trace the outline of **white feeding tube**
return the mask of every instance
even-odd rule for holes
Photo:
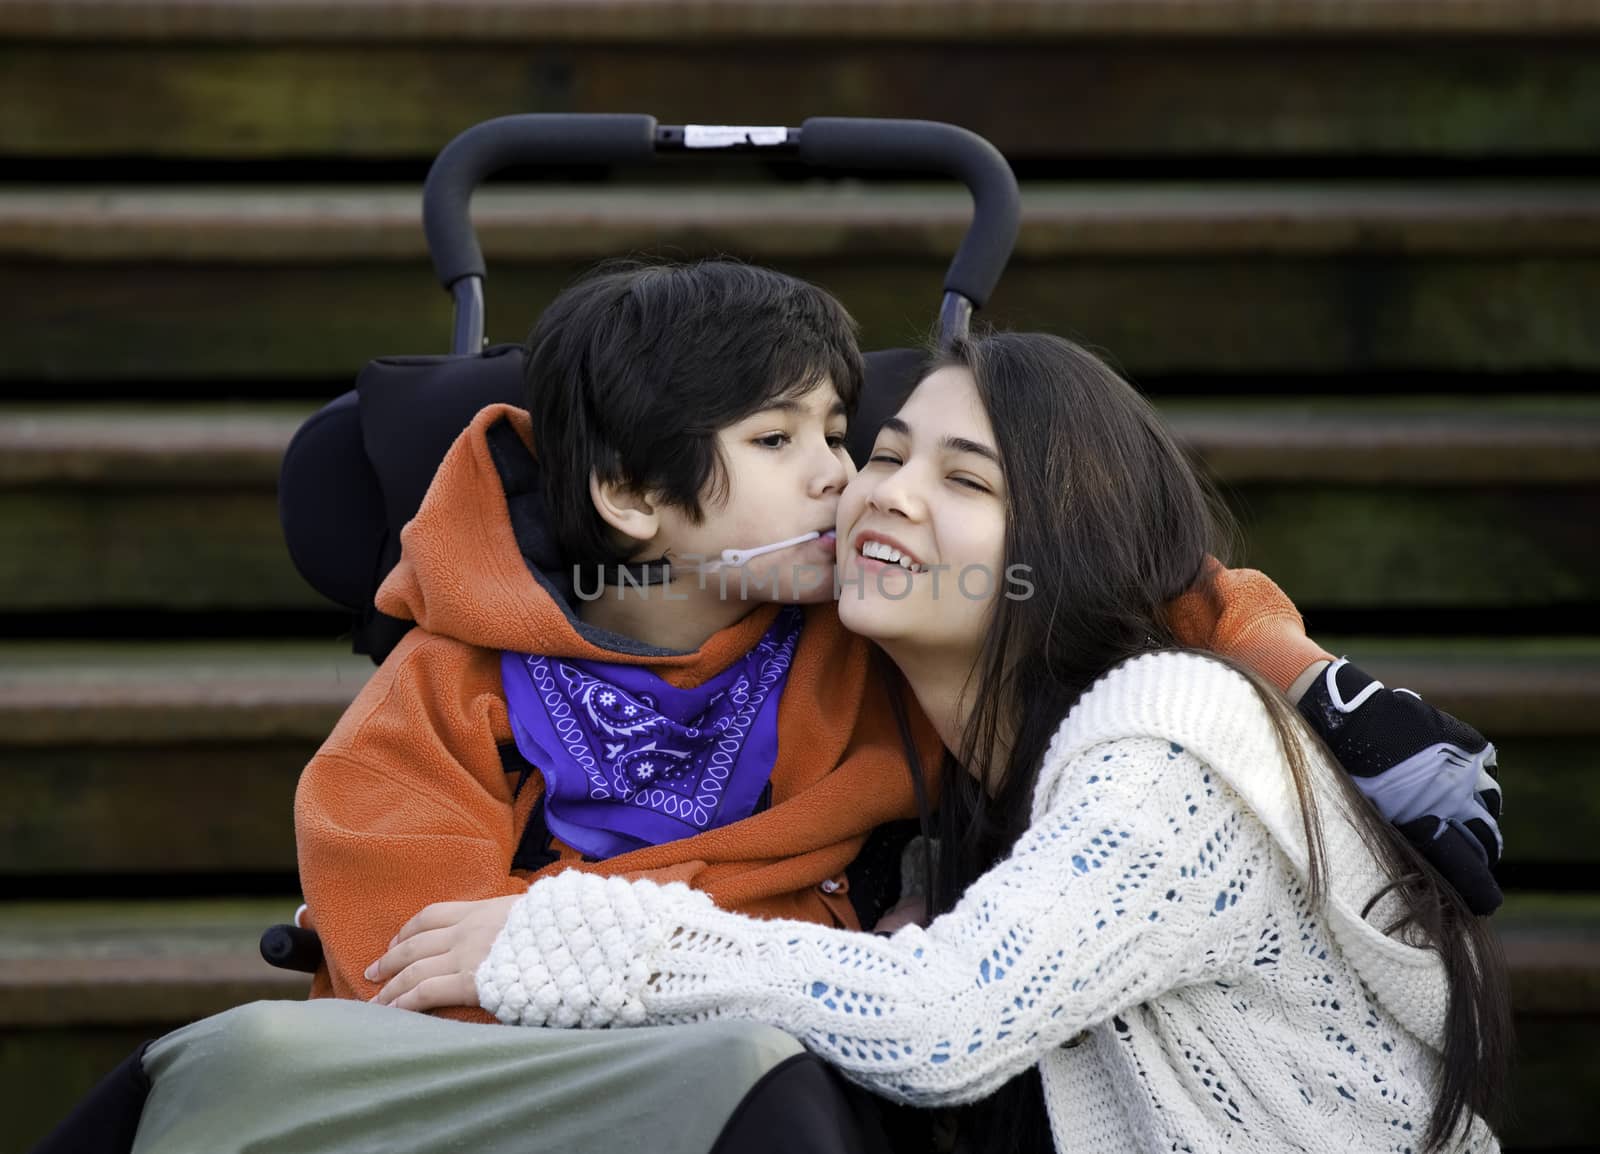
[[[792,538],[762,546],[743,549],[724,549],[719,560],[698,567],[701,572],[714,572],[725,566],[732,567],[741,567],[756,557],[818,539],[823,535],[820,531],[814,531]]]

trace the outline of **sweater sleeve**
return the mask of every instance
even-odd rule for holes
[[[516,846],[517,813],[492,733],[490,684],[458,664],[452,643],[430,641],[397,650],[368,684],[301,775],[294,805],[300,879],[312,922],[323,943],[328,992],[340,997],[370,999],[379,987],[364,977],[364,970],[386,950],[393,935],[424,906],[444,900],[475,900],[525,892],[527,884],[510,873]]]
[[[724,913],[687,888],[561,876],[536,883],[516,907],[477,975],[481,1004],[504,1022],[539,1025],[634,1025],[735,1017],[760,1021],[788,1031],[852,1079],[886,1096],[921,1105],[970,1101],[986,1095],[1080,1031],[1183,984],[1228,977],[1247,964],[1263,923],[1270,856],[1268,834],[1206,764],[1163,739],[1135,738],[1099,745],[1067,766],[1051,807],[1020,840],[1011,855],[972,885],[954,909],[924,928],[909,925],[886,939],[789,921],[755,921]]]
[[[1307,636],[1300,613],[1282,589],[1262,572],[1246,569],[1227,569],[1211,558],[1197,585],[1166,606],[1168,619],[1179,643],[1190,648],[1205,649],[1237,661],[1260,674],[1285,693],[1311,664],[1334,658]]]

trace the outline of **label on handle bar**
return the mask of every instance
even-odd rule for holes
[[[684,147],[690,149],[710,149],[734,147],[743,145],[764,146],[782,145],[786,143],[788,131],[785,126],[688,125],[684,125]]]

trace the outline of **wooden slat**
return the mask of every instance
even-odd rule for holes
[[[0,783],[8,804],[0,810],[0,876],[116,873],[285,872],[295,868],[291,802],[298,774],[372,670],[365,659],[342,655],[338,644],[216,643],[157,646],[0,645]],[[1505,824],[1509,860],[1521,865],[1593,865],[1597,862],[1592,830],[1600,827],[1600,793],[1593,784],[1600,767],[1600,645],[1582,641],[1416,642],[1322,637],[1335,652],[1345,653],[1392,685],[1410,687],[1479,728],[1497,742],[1508,801]],[[152,832],[188,828],[182,839]]]
[[[267,968],[255,953],[259,930],[290,915],[295,898],[280,901],[34,904],[0,905],[0,1066],[20,1106],[9,1114],[8,1131],[41,1137],[83,1091],[139,1043],[179,1024],[257,998],[301,997],[306,978]],[[1523,1110],[1507,1137],[1509,1149],[1538,1149],[1578,1141],[1598,1119],[1586,1088],[1592,1081],[1592,1032],[1600,1018],[1600,930],[1592,898],[1513,895],[1494,922],[1507,946],[1521,1055],[1515,1094]]]
[[[1228,493],[1243,528],[1245,544],[1236,560],[1269,571],[1306,604],[1337,608],[1507,608],[1589,603],[1600,596],[1600,545],[1590,528],[1600,486],[1532,487],[1343,485],[1329,482],[1314,485],[1237,485]],[[328,604],[297,575],[286,553],[270,490],[100,489],[84,487],[36,492],[0,489],[0,584],[10,612],[67,611],[91,607],[201,610],[324,607]],[[1516,565],[1495,565],[1486,551],[1493,541]]]
[[[150,488],[177,486],[201,489],[217,486],[275,488],[282,455],[297,428],[315,407],[293,402],[280,404],[223,405],[211,404],[18,405],[0,406],[0,486],[129,485]]]
[[[59,489],[42,493],[0,488],[0,590],[17,595],[7,608],[17,611],[113,606],[188,610],[327,606],[296,573],[285,548],[272,491],[264,487],[200,489],[189,486],[169,489]]]
[[[1468,719],[1487,733],[1502,736],[1578,735],[1600,731],[1600,643],[1585,637],[1560,638],[1446,640],[1318,636],[1332,652],[1347,654],[1370,670],[1379,670],[1387,685],[1410,687],[1443,709]],[[1317,636],[1315,618],[1308,625]]]
[[[1399,259],[1087,259],[1012,266],[984,316],[1000,327],[1058,332],[1112,352],[1132,375],[1456,372],[1590,372],[1600,369],[1600,335],[1582,304],[1600,297],[1600,259],[1574,258],[1414,261]],[[273,379],[348,380],[374,356],[445,352],[450,332],[450,305],[421,263],[411,266],[0,266],[0,296],[12,303],[0,322],[0,373],[14,380],[227,381],[231,391],[271,395]],[[835,293],[861,323],[866,348],[903,346],[925,339],[940,295],[945,265],[931,260],[860,264],[768,261]],[[489,287],[488,332],[493,341],[522,340],[541,310],[591,262],[494,266]]]
[[[1586,185],[1563,190],[1303,187],[1276,191],[1187,188],[1100,191],[1060,186],[1031,187],[1019,249],[986,314],[999,324],[1071,334],[1106,349],[1133,373],[1592,369],[1600,367],[1600,337],[1585,302],[1600,297],[1600,197]],[[0,319],[0,375],[38,380],[347,377],[373,355],[441,350],[449,327],[449,304],[421,257],[414,191],[343,200],[307,194],[142,194],[107,198],[103,223],[90,224],[96,201],[0,195],[0,296],[12,303]],[[867,348],[925,338],[967,209],[959,194],[924,191],[718,193],[638,189],[606,193],[485,196],[480,209],[490,264],[489,333],[496,339],[521,339],[544,304],[594,259],[639,251],[688,256],[732,252],[786,269],[833,290],[862,322]]]
[[[1520,485],[1600,481],[1600,397],[1426,398],[1391,395],[1359,399],[1163,399],[1157,404],[1173,431],[1219,481],[1236,485],[1269,481]],[[275,485],[282,454],[297,427],[315,408],[301,401],[272,404],[98,403],[91,405],[0,404],[0,486],[67,487],[98,484],[152,488],[265,487]]]
[[[1280,401],[1175,402],[1165,406],[1175,429],[1223,482],[1245,526],[1245,560],[1271,572],[1304,603],[1327,606],[1415,605],[1500,606],[1582,602],[1600,595],[1600,544],[1588,527],[1600,492],[1600,402],[1588,397],[1465,401],[1382,398],[1357,403]],[[277,460],[306,405],[0,406],[0,587],[13,611],[107,606],[212,607],[300,607],[322,603],[294,571],[283,545],[274,495]],[[1512,566],[1483,564],[1485,535],[1519,562]]]
[[[1348,400],[1161,401],[1159,407],[1180,441],[1194,451],[1215,479],[1235,487],[1269,482],[1366,484],[1494,484],[1503,486],[1600,481],[1600,398],[1466,400],[1459,398],[1415,399],[1394,396]]]
[[[307,976],[273,969],[259,958],[260,931],[293,915],[296,899],[270,899],[56,903],[9,903],[0,905],[0,1027],[91,1025],[188,1020],[252,998],[301,996],[309,985]],[[1592,898],[1512,894],[1495,920],[1513,970],[1513,1001],[1519,1013],[1600,1016],[1600,924],[1595,921]]]
[[[0,35],[29,38],[167,40],[499,40],[504,38],[690,42],[707,37],[771,36],[788,39],[852,36],[954,39],[1052,35],[1181,36],[1292,34],[1331,35],[1413,33],[1527,34],[1600,30],[1600,9],[1587,0],[1287,0],[1264,5],[1254,0],[869,0],[724,0],[712,3],[672,0],[349,0],[326,4],[293,0],[14,0],[1,10]]]
[[[64,745],[114,746],[127,743],[321,741],[373,671],[370,660],[348,653],[342,644],[331,639],[326,643],[260,641],[104,644],[56,642],[0,642],[0,741],[11,746],[53,747]]]
[[[259,957],[259,935],[269,925],[291,919],[298,902],[288,897],[281,899],[168,902],[11,903],[0,905],[0,1025],[8,1027],[186,1021],[257,998],[303,996],[310,982],[306,975],[273,969]]]
[[[0,877],[78,876],[264,874],[292,878],[297,866],[292,815],[295,784],[325,733],[302,739],[208,741],[87,745],[64,741],[56,746],[0,747],[0,793],[6,800],[0,819]]]
[[[1237,560],[1270,573],[1302,603],[1327,607],[1536,607],[1594,602],[1600,591],[1600,538],[1594,531],[1594,511],[1600,507],[1600,486],[1506,488],[1497,486],[1423,489],[1386,484],[1356,486],[1251,484],[1229,488],[1228,496],[1242,528],[1244,545]]]
[[[1325,256],[1351,253],[1466,256],[1600,253],[1600,182],[1561,184],[1165,183],[1028,184],[1023,191],[1023,222],[1013,259],[1026,262],[1090,256]],[[579,260],[675,242],[691,251],[740,250],[769,260],[858,257],[949,258],[972,217],[971,199],[960,188],[918,185],[871,187],[810,185],[792,187],[644,185],[590,188],[488,187],[474,196],[472,214],[487,256],[512,263]],[[60,188],[0,192],[0,258],[52,262],[286,264],[409,261],[425,259],[420,190],[407,188],[149,189],[109,187],[88,191]]]
[[[863,39],[786,40],[776,31],[740,43],[736,52],[702,38],[670,44],[563,43],[542,29],[538,41],[384,43],[370,37],[337,43],[318,35],[287,43],[0,43],[0,155],[23,157],[283,158],[287,157],[427,159],[473,123],[512,112],[645,112],[664,122],[795,124],[818,114],[934,119],[969,126],[1014,158],[1423,156],[1444,158],[1591,156],[1597,147],[1591,127],[1600,116],[1600,62],[1587,39],[1255,40],[1228,38],[1197,46],[1179,39],[1023,38],[1004,42],[916,43]]]
[[[0,814],[0,877],[80,876],[137,874],[292,874],[296,867],[292,807],[296,781],[320,740],[144,743],[83,746],[64,736],[58,746],[0,747],[5,808]],[[1508,862],[1518,867],[1573,867],[1588,871],[1600,862],[1592,832],[1600,826],[1600,791],[1593,785],[1600,770],[1594,732],[1531,737],[1490,723],[1504,720],[1512,701],[1464,696],[1456,711],[1495,740],[1509,804],[1503,824]],[[1351,648],[1353,659],[1396,684],[1389,663],[1361,648]],[[1583,725],[1577,712],[1554,718],[1557,727]],[[182,838],[154,834],[184,828]],[[1514,672],[1505,671],[1502,684],[1514,682]]]

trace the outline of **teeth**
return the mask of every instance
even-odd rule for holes
[[[911,572],[923,572],[923,568],[897,550],[880,541],[870,540],[863,544],[860,551],[862,555],[869,558],[896,564]]]

